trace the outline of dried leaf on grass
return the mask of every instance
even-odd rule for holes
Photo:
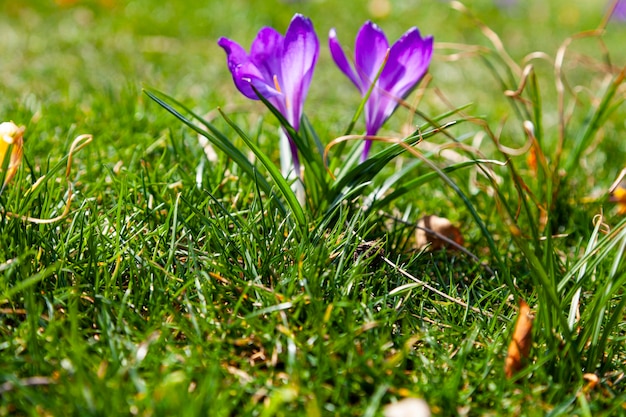
[[[588,381],[584,388],[583,387],[583,392],[587,393],[594,389],[598,384],[600,381],[599,377],[596,374],[592,373],[585,373],[582,378],[586,381]]]
[[[520,300],[520,309],[518,317],[511,342],[510,342],[504,368],[506,377],[510,378],[524,367],[529,355],[532,342],[532,322],[534,318],[528,305],[524,300]]]
[[[388,404],[384,409],[384,417],[430,417],[431,415],[430,409],[427,403],[423,399],[415,398],[406,398],[394,403]]]
[[[444,248],[453,248],[464,245],[464,239],[459,229],[452,224],[448,219],[432,215],[422,217],[418,222],[415,237],[416,244],[419,249],[429,246],[431,250],[438,250]]]
[[[530,148],[528,152],[526,160],[529,167],[532,172],[534,177],[537,177],[538,173],[537,159],[538,153],[539,152],[540,152],[539,146],[537,144],[533,144]]]

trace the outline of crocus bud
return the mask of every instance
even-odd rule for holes
[[[13,121],[0,123],[0,170],[4,167],[4,162],[7,156],[7,152],[11,151],[10,158],[6,167],[6,172],[3,173],[4,177],[4,185],[6,185],[14,176],[21,161],[23,150],[23,135],[25,128],[22,126],[17,126]]]

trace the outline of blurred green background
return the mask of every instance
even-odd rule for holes
[[[305,111],[312,120],[325,120],[331,133],[337,123],[338,133],[352,114],[359,98],[355,89],[334,67],[326,47],[328,30],[334,26],[344,46],[351,46],[358,29],[366,19],[372,19],[384,29],[392,43],[410,26],[418,26],[423,34],[433,34],[437,43],[489,44],[473,22],[443,1],[360,0],[356,1],[205,1],[165,2],[154,0],[121,1],[117,0],[82,1],[59,0],[55,1],[0,1],[0,113],[2,118],[26,124],[34,114],[42,120],[43,136],[62,126],[46,126],[41,117],[54,106],[66,113],[78,129],[111,138],[115,137],[114,126],[105,131],[95,122],[101,113],[114,111],[102,101],[103,95],[112,105],[121,104],[120,95],[139,94],[142,85],[157,88],[195,107],[208,111],[221,104],[246,102],[234,89],[226,68],[224,52],[215,44],[220,35],[233,38],[247,48],[260,27],[270,24],[283,33],[293,14],[298,11],[312,18],[322,45],[321,54]],[[542,1],[498,2],[484,0],[466,3],[472,12],[501,36],[509,52],[516,61],[532,51],[541,50],[553,56],[558,46],[570,35],[597,27],[608,7],[604,1]],[[431,67],[434,83],[456,105],[476,102],[480,113],[481,102],[486,98],[494,101],[494,82],[476,58],[466,58],[457,63],[446,62],[443,57],[450,52],[439,49]],[[616,63],[624,62],[625,53],[620,42],[626,34],[626,26],[612,21],[605,39]],[[134,123],[142,122],[142,105],[135,109],[123,109],[122,117],[134,116]],[[597,52],[597,43],[582,41],[577,47]],[[27,147],[47,146],[41,142]]]

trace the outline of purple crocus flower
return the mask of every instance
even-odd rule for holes
[[[284,36],[271,27],[264,27],[258,33],[251,46],[249,54],[235,41],[223,37],[217,42],[226,52],[228,66],[236,86],[243,95],[256,101],[258,97],[252,86],[274,106],[278,109],[295,130],[299,129],[303,106],[319,53],[319,42],[314,30],[311,20],[297,13],[293,18]],[[295,143],[289,139],[296,174],[300,174],[299,162]]]
[[[346,74],[364,96],[366,95],[386,59],[388,59],[365,105],[366,136],[374,136],[387,119],[393,113],[401,99],[405,98],[424,76],[428,68],[432,56],[433,46],[433,36],[422,38],[418,29],[414,27],[410,29],[396,42],[390,47],[384,32],[374,23],[367,21],[361,28],[356,37],[354,59],[355,69],[351,66],[338,40],[334,29],[330,29],[329,42],[331,54],[339,69]],[[366,160],[372,141],[367,140],[362,154],[361,161]]]

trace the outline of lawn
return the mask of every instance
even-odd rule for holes
[[[30,0],[0,2],[0,120],[24,127],[23,158],[12,179],[8,152],[0,174],[8,179],[0,195],[0,415],[383,416],[388,405],[413,397],[425,399],[433,416],[626,415],[625,224],[626,182],[611,186],[625,165],[626,99],[626,22],[604,19],[609,6],[604,1],[556,0],[444,2],[399,0],[283,1]],[[238,92],[217,39],[227,36],[247,49],[261,27],[270,26],[284,34],[296,12],[312,19],[321,47],[297,137],[304,169],[304,197],[279,173],[282,117]],[[379,131],[367,162],[358,164],[364,124],[361,94],[335,65],[327,43],[332,27],[344,48],[352,51],[356,34],[367,19],[378,23],[392,43],[413,26],[436,41],[427,75]],[[420,245],[418,219],[431,215],[447,218],[457,229],[457,245]],[[522,299],[530,306],[532,342],[519,340],[516,328]],[[528,345],[515,370],[504,370],[511,341]]]

